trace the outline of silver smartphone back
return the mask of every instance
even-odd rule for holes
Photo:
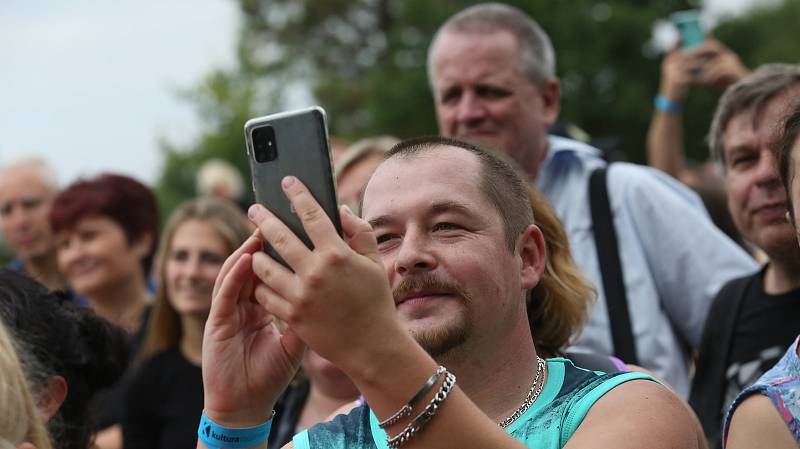
[[[285,176],[292,175],[301,180],[324,210],[333,223],[337,231],[341,236],[341,226],[337,206],[337,196],[329,146],[325,111],[320,107],[315,107],[279,113],[248,120],[245,125],[245,131],[247,150],[251,171],[252,183],[256,201],[266,207],[289,227],[309,248],[313,249],[313,245],[303,228],[302,224],[282,190],[281,181]],[[271,248],[266,247],[267,252],[278,261],[285,263]]]

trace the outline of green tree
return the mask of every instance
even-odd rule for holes
[[[791,38],[795,33],[797,19],[800,15],[800,0],[787,0],[777,5],[770,3],[753,9],[745,16],[725,19],[713,30],[713,34],[739,55],[744,64],[753,70],[762,64],[779,62],[796,64],[800,62],[800,41]],[[704,160],[708,158],[708,149],[705,140],[718,99],[722,92],[711,89],[696,89],[691,94],[685,107],[686,151],[694,160]]]
[[[243,174],[248,172],[243,131],[243,123],[254,114],[255,109],[253,105],[255,98],[254,82],[246,76],[218,71],[207,76],[199,86],[183,95],[193,103],[199,115],[202,132],[187,147],[183,148],[164,140],[160,141],[165,160],[164,167],[157,184],[156,190],[163,218],[179,203],[195,195],[195,176],[199,168],[204,161],[211,158],[220,158],[232,162]]]
[[[260,1],[241,0],[242,9],[247,19],[242,37],[246,55],[251,55],[246,66],[255,73],[267,76],[276,72],[291,71],[310,81],[315,97],[328,109],[333,132],[350,137],[386,133],[405,137],[436,132],[432,101],[425,70],[428,45],[434,32],[448,16],[476,2],[472,1],[369,0],[320,2],[287,0]],[[650,107],[650,100],[657,84],[658,65],[652,61],[643,61],[642,49],[649,38],[653,21],[674,10],[689,7],[684,1],[653,0],[640,2],[577,0],[562,3],[546,0],[508,1],[529,13],[549,32],[555,46],[563,84],[563,117],[598,136],[618,136],[629,154],[640,154],[647,117],[642,112]],[[274,50],[279,42],[282,50]]]
[[[205,157],[222,157],[232,161],[246,173],[242,125],[248,117],[282,109],[296,87],[305,85],[328,112],[330,133],[349,139],[378,134],[391,134],[401,137],[437,133],[433,105],[425,70],[428,44],[439,25],[450,15],[476,2],[460,0],[432,1],[420,0],[238,0],[243,18],[238,47],[239,66],[229,73],[215,72],[190,94],[205,124],[203,134],[185,149],[164,143],[167,160],[158,190],[166,208],[193,192],[193,172]],[[658,81],[660,58],[647,49],[654,21],[692,5],[682,0],[571,0],[507,1],[532,15],[550,35],[555,47],[562,87],[562,119],[578,125],[595,137],[617,143],[630,160],[644,162],[644,143]],[[745,17],[725,21],[714,33],[742,56],[743,61],[752,67],[766,61],[795,61],[800,49],[796,40],[778,38],[791,36],[800,1],[787,0],[783,5],[762,8]],[[707,151],[703,142],[718,93],[705,90],[692,95],[687,106],[687,147],[691,157],[705,160]]]

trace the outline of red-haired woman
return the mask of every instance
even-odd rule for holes
[[[155,197],[150,189],[132,178],[115,174],[103,174],[93,178],[79,180],[70,185],[55,198],[51,212],[51,223],[58,241],[58,266],[73,290],[88,300],[90,306],[101,316],[126,330],[131,335],[134,352],[138,344],[139,336],[146,320],[151,294],[147,284],[158,234],[158,215]],[[100,449],[118,449],[123,445],[119,423],[121,418],[123,385],[118,385],[96,401],[98,435],[95,442]]]

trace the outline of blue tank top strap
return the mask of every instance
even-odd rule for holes
[[[566,416],[562,433],[562,445],[566,444],[566,440],[573,435],[593,405],[604,395],[614,388],[626,382],[634,380],[649,380],[658,382],[656,379],[646,374],[638,372],[627,372],[603,376],[608,378],[604,380],[590,390],[584,395],[575,399],[573,404],[569,407],[569,411]]]
[[[576,430],[594,403],[616,386],[632,380],[656,380],[647,375],[635,372],[606,374],[575,367],[569,359],[556,358],[547,360],[548,373],[545,386],[536,402],[506,429],[509,434],[527,446],[539,449],[560,449]],[[387,449],[386,434],[378,425],[378,419],[365,405],[354,410],[347,416],[341,415],[330,422],[316,426],[295,436],[293,441],[295,449],[347,448],[351,449]]]
[[[575,432],[594,403],[610,390],[623,383],[634,380],[658,381],[648,375],[636,372],[624,373],[620,372],[608,374],[577,367],[569,359],[561,358],[548,359],[548,374],[547,383],[539,398],[529,410],[507,429],[509,433],[528,447],[545,448],[561,448]]]
[[[293,448],[296,449],[310,449],[310,445],[308,433],[308,428],[299,433],[294,436],[292,440]]]

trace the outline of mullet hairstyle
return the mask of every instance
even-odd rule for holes
[[[518,235],[530,224],[537,224],[542,232],[545,240],[546,260],[545,270],[537,286],[530,291],[526,298],[529,323],[537,350],[548,356],[556,356],[564,351],[573,337],[577,336],[585,321],[589,305],[595,299],[595,290],[578,269],[573,260],[566,232],[546,198],[527,181],[521,170],[505,154],[454,139],[439,137],[421,137],[400,142],[386,154],[385,161],[395,157],[410,158],[434,151],[443,146],[459,148],[475,155],[479,163],[480,187],[502,219],[507,247],[513,253]]]
[[[569,241],[565,230],[545,196],[532,185],[528,187],[531,205],[537,225],[542,232],[545,241],[546,263],[544,272],[537,286],[532,289],[527,298],[527,307],[529,323],[537,351],[547,357],[561,356],[574,337],[578,335],[586,320],[589,306],[596,298],[596,291],[590,282],[585,278],[576,265],[572,256]]]
[[[440,37],[447,32],[458,33],[481,34],[508,31],[515,37],[518,48],[519,70],[536,86],[540,86],[556,77],[556,62],[555,53],[550,38],[537,22],[521,10],[515,7],[499,3],[485,3],[469,7],[452,16],[437,30],[428,49],[427,64],[428,79],[433,89],[433,54]]]
[[[791,187],[792,182],[796,174],[793,168],[795,157],[793,153],[793,149],[798,141],[798,136],[800,136],[800,103],[797,103],[783,125],[783,131],[773,147],[778,163],[778,169],[780,177],[786,193],[787,209],[793,221],[795,220]]]
[[[155,298],[155,302],[143,341],[143,345],[136,358],[138,364],[148,357],[178,345],[182,334],[179,314],[170,302],[166,284],[166,266],[172,250],[172,242],[179,227],[190,220],[196,220],[210,225],[227,246],[226,258],[252,234],[253,228],[243,212],[229,201],[213,197],[203,197],[187,201],[178,206],[170,216],[164,228],[157,252],[155,265],[160,280]]]
[[[426,136],[402,141],[393,147],[385,154],[384,162],[393,158],[410,158],[431,152],[445,146],[459,148],[475,155],[479,163],[479,170],[480,186],[489,201],[495,208],[502,219],[506,243],[509,250],[513,253],[519,235],[528,225],[534,223],[534,217],[528,198],[527,183],[513,164],[505,155],[473,144],[454,139],[435,136]]]
[[[725,164],[725,152],[723,136],[730,120],[739,113],[748,109],[752,109],[752,124],[754,128],[759,126],[763,110],[771,100],[795,87],[800,87],[800,64],[765,64],[752,73],[729,87],[720,98],[717,108],[714,115],[708,137],[708,142],[712,156],[724,172]]]

